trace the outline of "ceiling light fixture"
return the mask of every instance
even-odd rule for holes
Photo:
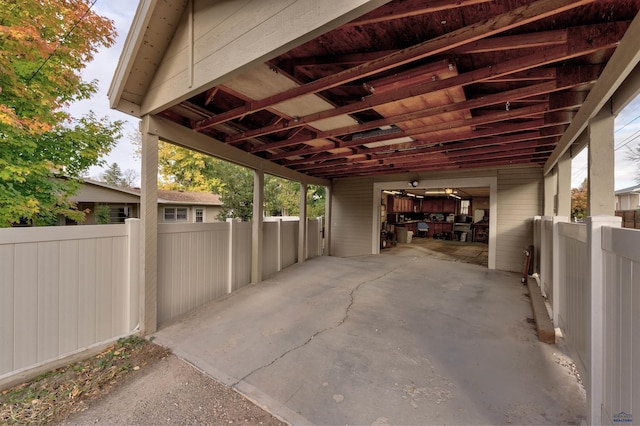
[[[419,181],[418,180],[414,180],[409,182],[408,181],[409,186],[411,186],[415,188],[416,187],[419,185]]]

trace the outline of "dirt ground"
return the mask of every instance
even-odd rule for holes
[[[280,421],[233,390],[212,379],[159,346],[141,339],[130,338],[94,357],[47,373],[29,382],[0,392],[0,424],[132,424],[265,425],[283,425]]]
[[[85,411],[72,415],[61,424],[116,424],[159,425],[163,424],[200,425],[280,425],[284,424],[239,394],[198,371],[175,356],[171,354],[138,373],[130,377],[107,396],[91,403]]]

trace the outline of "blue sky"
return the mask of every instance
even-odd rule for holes
[[[124,131],[125,135],[110,155],[106,159],[108,165],[116,161],[122,170],[132,169],[140,173],[140,161],[135,154],[135,149],[127,136],[137,131],[139,120],[109,108],[107,93],[113,75],[138,3],[132,0],[97,0],[93,8],[99,14],[112,19],[115,23],[118,34],[116,43],[108,49],[102,49],[96,54],[93,62],[87,65],[83,73],[84,80],[99,80],[99,91],[91,100],[75,103],[70,109],[73,116],[79,116],[92,109],[99,117],[108,116],[113,120],[122,120],[126,122]],[[640,166],[625,159],[628,149],[636,149],[640,144],[640,96],[623,110],[616,119],[615,130],[616,161],[615,172],[615,189],[626,188],[637,184],[636,179]],[[572,162],[572,187],[577,187],[586,177],[587,152],[583,150]],[[90,171],[90,176],[98,176],[103,170],[94,167]]]

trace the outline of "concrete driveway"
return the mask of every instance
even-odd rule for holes
[[[289,268],[258,285],[249,286],[159,329],[155,340],[216,379],[232,387],[282,419],[293,424],[579,424],[585,417],[585,393],[571,369],[571,361],[560,347],[539,343],[527,318],[532,316],[526,291],[516,274],[492,271],[476,265],[438,260],[408,246],[396,248],[381,255],[352,258],[321,257]]]

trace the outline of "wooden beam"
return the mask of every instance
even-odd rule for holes
[[[393,20],[409,17],[422,15],[440,11],[489,2],[494,0],[459,0],[455,1],[447,0],[406,0],[402,2],[395,2],[390,6],[384,6],[366,14],[344,25],[346,27],[360,25],[366,25]]]
[[[476,23],[426,41],[383,57],[289,90],[245,105],[196,123],[194,127],[198,131],[220,123],[249,114],[297,97],[321,91],[421,59],[432,56],[481,39],[492,36],[593,2],[596,0],[541,0],[515,9],[480,23]]]
[[[484,39],[465,45],[452,50],[451,53],[460,54],[475,54],[507,50],[544,47],[552,45],[562,45],[567,43],[567,32],[565,28],[561,30],[547,31],[508,36]]]
[[[444,158],[448,161],[483,161],[488,158],[498,158],[502,156],[507,157],[527,153],[531,154],[552,152],[558,137],[533,140],[510,143],[487,143],[483,148],[453,150],[437,147],[429,151],[405,152],[375,156],[371,158],[364,158],[344,159],[296,167],[296,171],[306,171],[329,168],[354,167],[374,166],[382,164],[392,164],[413,163],[423,161],[424,159],[433,160],[433,158]]]
[[[505,99],[518,99],[550,92],[557,89],[555,80],[544,83],[510,91],[486,96],[482,98],[444,105],[389,117],[357,125],[320,132],[313,136],[307,136],[270,143],[254,147],[251,152],[257,152],[297,145],[311,140],[357,133],[375,129],[386,126],[451,112],[483,107],[503,103]],[[360,138],[362,144],[371,142],[387,140],[419,133],[422,129],[412,129],[380,136],[379,138]]]

